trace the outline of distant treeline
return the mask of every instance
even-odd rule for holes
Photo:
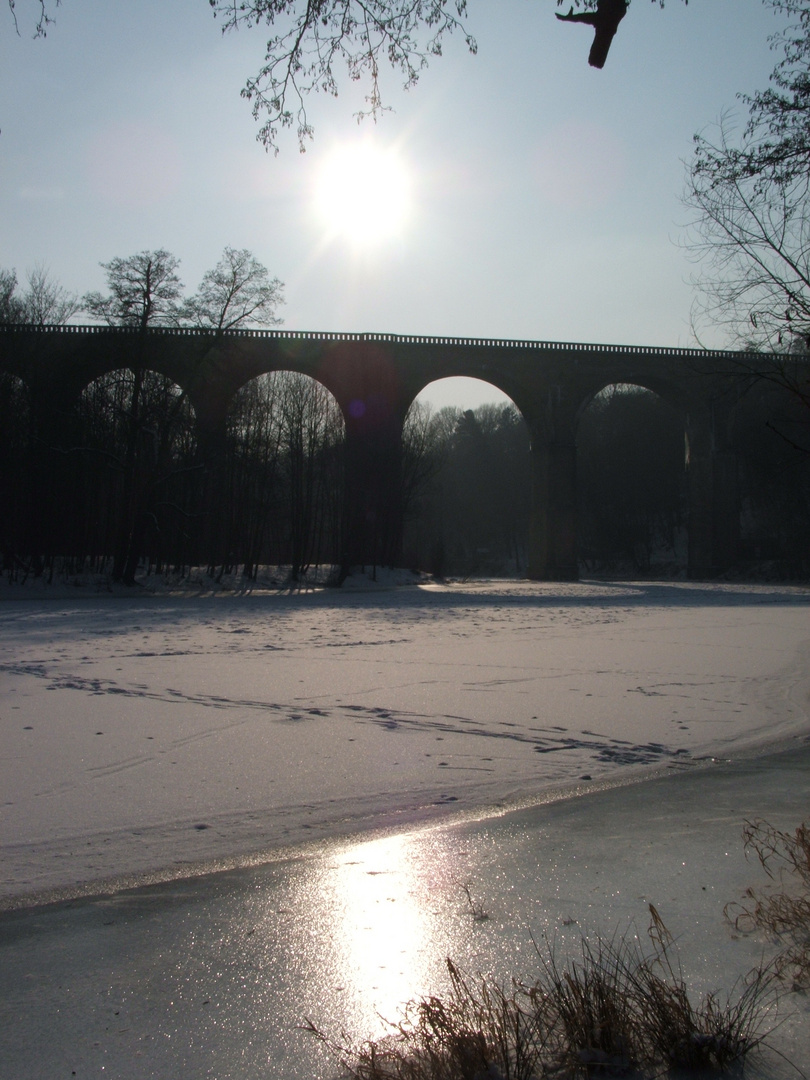
[[[417,474],[408,499],[404,550],[406,561],[439,574],[523,574],[527,568],[531,477],[528,430],[515,406],[486,405],[474,411],[446,409],[435,415],[411,412],[408,442],[424,451],[411,457]],[[686,569],[688,525],[685,425],[675,410],[654,393],[636,386],[613,386],[596,396],[580,418],[577,441],[579,561],[582,573],[676,573]],[[743,400],[738,408],[733,440],[738,462],[740,528],[739,563],[768,565],[769,571],[789,578],[810,576],[810,455],[807,451],[809,416],[796,397],[775,386],[769,391]]]
[[[95,570],[132,583],[138,569],[182,574],[192,566],[206,566],[213,577],[240,568],[250,578],[260,565],[285,565],[297,579],[315,564],[342,565],[344,531],[344,421],[334,398],[317,381],[288,371],[265,375],[246,384],[234,397],[223,445],[198,446],[193,412],[183,392],[168,379],[149,370],[117,370],[94,381],[58,419],[58,430],[44,430],[23,382],[7,374],[0,375],[0,539],[4,572],[11,577]],[[528,429],[514,405],[485,405],[473,411],[449,408],[434,412],[417,401],[405,421],[402,458],[403,564],[441,575],[524,574],[527,566],[530,522],[531,465]],[[660,397],[639,387],[611,387],[599,394],[581,416],[578,437],[580,563],[584,572],[642,573],[683,569],[686,557],[688,476],[682,419]],[[789,433],[805,419],[790,396],[776,388],[741,403],[734,438],[738,454],[742,561],[769,561],[786,577],[810,573],[810,457]]]
[[[131,583],[140,564],[155,572],[182,572],[190,566],[207,565],[213,575],[238,565],[250,576],[259,563],[285,563],[297,577],[313,564],[341,562],[343,418],[335,401],[318,382],[287,371],[254,379],[237,394],[229,414],[225,444],[214,448],[198,446],[192,409],[180,388],[155,372],[121,370],[98,379],[85,389],[72,411],[60,417],[58,441],[42,431],[22,381],[0,374],[0,503],[4,508],[0,532],[5,572],[15,574],[51,572],[56,562],[70,574],[84,569],[109,570],[115,579]]]

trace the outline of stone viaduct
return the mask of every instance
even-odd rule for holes
[[[683,420],[688,481],[688,567],[691,577],[711,576],[733,563],[739,526],[736,465],[730,439],[746,354],[671,348],[413,336],[246,330],[224,332],[160,327],[145,332],[97,326],[31,327],[0,326],[0,369],[20,377],[30,388],[34,410],[45,430],[58,430],[58,417],[92,379],[115,369],[141,365],[168,376],[183,388],[194,408],[204,460],[215,461],[233,394],[247,381],[264,373],[288,369],[314,377],[330,390],[339,404],[346,422],[347,563],[382,562],[395,555],[401,524],[397,510],[403,420],[413,400],[429,382],[454,375],[483,379],[512,397],[531,431],[532,515],[528,577],[540,580],[577,579],[576,476],[576,436],[579,415],[597,393],[609,384],[630,383],[653,390],[676,409]]]

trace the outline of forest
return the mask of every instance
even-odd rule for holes
[[[3,572],[9,581],[97,572],[131,585],[142,572],[186,575],[191,567],[203,567],[214,580],[235,570],[252,579],[260,566],[280,566],[291,581],[301,581],[314,566],[342,566],[344,528],[344,421],[334,397],[317,381],[286,370],[264,375],[244,385],[230,406],[225,443],[213,461],[196,439],[193,411],[180,388],[154,371],[124,369],[96,378],[64,412],[57,441],[38,423],[24,382],[0,373],[0,538]],[[471,411],[450,407],[436,411],[417,400],[409,411],[403,432],[400,500],[405,514],[400,564],[441,577],[525,575],[530,519],[531,465],[528,429],[514,404],[488,404]],[[578,428],[579,558],[582,575],[680,575],[686,564],[688,456],[682,419],[661,398],[639,386],[606,387],[583,412]],[[810,458],[801,439],[807,423],[798,404],[779,386],[742,399],[733,439],[739,462],[740,570],[790,578],[806,577],[810,569]]]
[[[515,405],[485,405],[474,411],[446,409],[433,416],[416,402],[409,415],[406,431],[406,459],[415,475],[414,493],[408,496],[404,548],[406,562],[440,575],[523,574],[527,564],[530,476],[529,433]],[[688,454],[683,423],[677,412],[655,393],[638,386],[607,386],[584,410],[578,427],[577,456],[579,560],[582,575],[680,575],[686,568]],[[805,578],[810,570],[810,467],[805,410],[783,387],[773,387],[767,395],[743,399],[733,436],[738,462],[740,533],[738,572],[768,573],[787,578]]]

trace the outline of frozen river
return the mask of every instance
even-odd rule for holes
[[[176,874],[213,859],[240,858],[312,839],[534,798],[553,790],[596,784],[650,769],[687,768],[696,761],[779,745],[808,732],[810,591],[792,588],[671,584],[551,584],[485,582],[462,585],[244,596],[95,598],[0,603],[0,721],[2,725],[1,896],[19,895],[146,871]]]
[[[646,904],[652,901],[681,941],[701,986],[726,985],[754,963],[763,941],[732,942],[721,909],[757,877],[738,840],[743,817],[772,814],[784,828],[806,816],[808,784],[810,592],[796,588],[686,584],[476,584],[282,594],[13,600],[0,604],[0,708],[3,798],[0,813],[1,898],[9,912],[0,918],[4,970],[1,1055],[19,1080],[59,1076],[293,1078],[330,1074],[331,1064],[295,1027],[304,1014],[362,1037],[374,1033],[409,998],[441,985],[444,956],[500,977],[531,974],[532,938],[646,927]],[[808,1049],[795,1016],[782,1030],[785,1048],[799,1055]],[[477,924],[466,907],[465,883],[491,917]],[[83,896],[88,900],[34,907],[33,902]]]

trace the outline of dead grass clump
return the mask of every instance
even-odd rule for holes
[[[528,1000],[545,1029],[555,1068],[572,1077],[589,1076],[595,1071],[621,1075],[640,1066],[644,1054],[634,990],[634,973],[640,961],[635,943],[625,939],[605,941],[597,938],[593,944],[583,939],[580,958],[561,965],[550,947],[543,961],[543,973],[537,983],[524,989]]]
[[[308,1020],[305,1027],[331,1049],[341,1061],[345,1075],[353,1080],[535,1080],[546,1075],[544,1063],[547,1033],[540,1017],[530,1008],[526,1008],[526,994],[517,984],[511,991],[485,980],[473,985],[448,958],[451,989],[446,999],[434,996],[408,1004],[403,1022],[392,1026],[392,1033],[386,1038],[353,1046],[333,1041]]]
[[[763,820],[745,821],[743,836],[746,853],[753,851],[769,878],[778,884],[778,891],[747,889],[741,902],[726,905],[725,914],[739,932],[746,933],[759,929],[776,936],[783,946],[775,963],[780,973],[792,980],[794,987],[806,989],[810,984],[810,827],[804,822],[792,834],[781,831]]]
[[[449,959],[450,993],[445,997],[432,996],[407,1006],[404,1019],[384,1039],[355,1046],[333,1041],[309,1021],[305,1027],[331,1048],[343,1065],[344,1075],[352,1080],[587,1080],[612,1076],[657,1077],[678,1068],[720,1072],[741,1061],[767,1037],[766,1022],[775,1000],[773,971],[766,968],[754,970],[736,995],[723,1000],[711,993],[693,1003],[677,964],[672,959],[673,941],[655,909],[651,905],[650,951],[644,952],[635,937],[583,942],[579,958],[561,962],[550,945],[541,959],[541,975],[534,984],[515,983],[508,989],[486,980],[471,982]]]
[[[804,822],[791,834],[778,830],[763,820],[746,821],[743,830],[743,838],[746,851],[753,849],[769,876],[774,877],[774,865],[786,865],[798,875],[806,888],[810,891],[810,827]]]
[[[480,902],[474,900],[469,882],[460,882],[460,887],[465,896],[468,910],[474,922],[488,922],[490,917]]]
[[[650,904],[651,920],[649,932],[654,948],[653,954],[640,964],[633,977],[636,1006],[643,1018],[643,1036],[647,1043],[647,1061],[660,1063],[670,1068],[721,1072],[743,1059],[761,1043],[766,1034],[765,1021],[776,1001],[776,970],[768,966],[756,968],[726,997],[711,992],[704,995],[694,1005],[689,995],[679,963],[672,957],[673,940],[655,908]]]

